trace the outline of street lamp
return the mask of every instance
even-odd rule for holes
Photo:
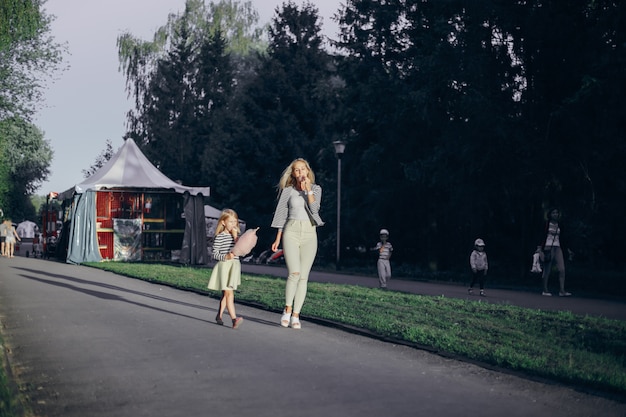
[[[333,141],[334,146],[337,159],[337,222],[336,245],[336,270],[340,270],[340,232],[341,230],[340,225],[341,203],[341,159],[343,154],[345,150],[346,143],[342,141]]]

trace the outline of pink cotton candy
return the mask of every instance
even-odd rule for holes
[[[256,234],[259,228],[254,229],[250,229],[246,231],[240,236],[231,252],[237,256],[244,256],[251,252],[255,246],[257,242],[258,238]]]

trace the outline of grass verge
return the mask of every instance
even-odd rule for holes
[[[0,417],[16,417],[24,415],[24,409],[19,401],[19,397],[12,381],[10,369],[6,356],[6,349],[1,334],[0,336],[0,347],[2,350],[2,356],[0,359]]]

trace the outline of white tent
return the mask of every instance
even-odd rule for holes
[[[16,231],[19,237],[23,239],[24,238],[34,238],[37,226],[36,223],[35,223],[31,221],[27,220],[18,224]]]
[[[183,198],[183,211],[179,217],[185,220],[184,234],[180,258],[182,262],[194,264],[205,263],[206,250],[205,221],[203,206],[203,200],[210,195],[210,187],[188,187],[171,180],[157,169],[145,156],[132,139],[127,139],[124,144],[111,159],[91,176],[84,181],[59,194],[56,198],[71,207],[71,216],[68,233],[63,232],[61,236],[70,240],[61,244],[61,248],[67,247],[67,262],[78,263],[101,260],[98,237],[97,203],[96,194],[103,195],[113,192],[121,192],[150,193],[155,192],[181,194]],[[115,219],[115,222],[122,221],[130,217]]]
[[[132,139],[127,139],[122,147],[109,161],[91,176],[84,181],[61,193],[57,197],[59,201],[71,198],[76,194],[81,194],[88,190],[96,190],[116,188],[170,189],[178,193],[188,192],[192,195],[201,194],[207,198],[210,194],[210,187],[188,187],[171,180],[157,169],[144,155]]]

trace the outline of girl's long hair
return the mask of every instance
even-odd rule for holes
[[[304,163],[306,167],[308,172],[307,176],[311,183],[311,184],[315,184],[315,175],[311,168],[309,164],[305,159],[301,158],[297,158],[290,163],[284,170],[281,176],[277,188],[278,186],[279,191],[287,187],[291,186],[295,186],[297,180],[292,176],[293,168],[294,164],[298,162]]]
[[[219,219],[218,222],[215,233],[216,236],[221,233],[225,230],[225,227],[224,222],[230,218],[232,217],[236,219],[237,221],[237,231],[240,232],[239,225],[238,216],[236,212],[234,210],[230,209],[224,209],[221,214]]]

